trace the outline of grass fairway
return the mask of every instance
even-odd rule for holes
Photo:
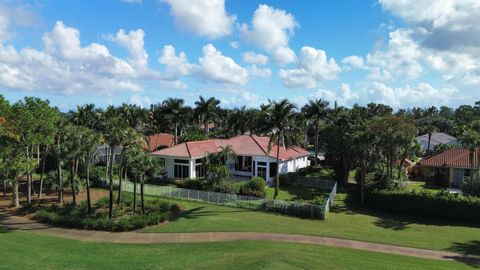
[[[138,269],[410,269],[471,269],[468,265],[459,262],[431,260],[346,249],[309,245],[271,242],[258,242],[244,241],[217,243],[179,244],[146,244],[142,245],[124,244],[109,244],[91,243],[37,235],[24,232],[5,232],[0,232],[0,253],[1,258],[0,269]]]
[[[452,224],[446,221],[419,218],[363,209],[357,206],[346,206],[344,202],[345,194],[339,194],[336,208],[331,211],[326,221],[303,219],[235,208],[218,206],[188,201],[182,201],[178,202],[188,210],[180,219],[170,223],[148,228],[143,231],[150,232],[197,232],[230,231],[277,232],[325,236],[421,248],[436,250],[445,250],[463,253],[480,254],[480,228],[467,226],[460,224]]]

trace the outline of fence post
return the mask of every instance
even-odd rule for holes
[[[190,194],[190,189],[187,189],[187,199],[190,199],[189,192]]]
[[[217,193],[217,204],[219,204],[219,199],[220,193]]]
[[[197,200],[200,200],[200,192],[201,191],[197,190]]]
[[[210,193],[208,190],[207,195],[207,202],[210,202]]]

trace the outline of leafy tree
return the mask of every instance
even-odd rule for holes
[[[174,140],[175,144],[178,144],[178,126],[183,114],[185,114],[184,100],[179,98],[168,98],[167,100],[163,101],[162,105],[164,106],[169,117],[169,121],[172,123],[174,132]]]
[[[140,181],[141,205],[142,213],[145,213],[144,198],[144,184],[146,180],[146,175],[154,169],[155,165],[151,155],[149,153],[138,147],[130,147],[127,151],[127,165],[134,179],[134,213],[136,210],[137,204],[136,200],[136,196],[137,180]]]

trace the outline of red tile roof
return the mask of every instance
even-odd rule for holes
[[[269,154],[268,151],[268,147],[269,137],[261,137],[254,135],[241,135],[239,136],[224,140],[220,139],[200,141],[183,143],[169,148],[153,152],[153,155],[163,156],[182,157],[188,158],[197,157],[202,157],[209,153],[216,152],[230,144],[237,155],[248,156],[268,156],[276,158],[277,147],[273,146]],[[309,152],[302,148],[297,146],[293,146],[287,148],[281,147],[279,153],[279,157],[281,160],[285,160],[298,157],[308,156]]]
[[[160,133],[158,134],[152,135],[147,138],[148,144],[144,147],[145,149],[150,151],[151,152],[157,150],[160,146],[167,147],[172,147],[174,144],[174,135],[166,133]]]
[[[469,155],[469,150],[465,148],[452,148],[443,152],[429,157],[421,161],[420,164],[421,166],[432,167],[449,167],[466,168],[470,168],[471,166]],[[478,155],[476,149],[474,156],[474,166],[476,166],[478,162],[477,159]]]

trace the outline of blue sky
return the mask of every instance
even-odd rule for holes
[[[431,106],[471,104],[480,99],[480,20],[480,2],[475,0],[404,0],[297,1],[291,0],[274,1],[192,0],[109,0],[101,1],[5,0],[0,3],[0,93],[13,102],[27,96],[35,96],[48,99],[62,110],[73,109],[77,104],[92,103],[102,106],[127,102],[147,106],[169,97],[182,97],[191,105],[200,95],[217,97],[226,107],[255,106],[269,99],[289,98],[300,106],[310,99],[321,98],[347,106],[372,102],[384,103],[394,107]]]

